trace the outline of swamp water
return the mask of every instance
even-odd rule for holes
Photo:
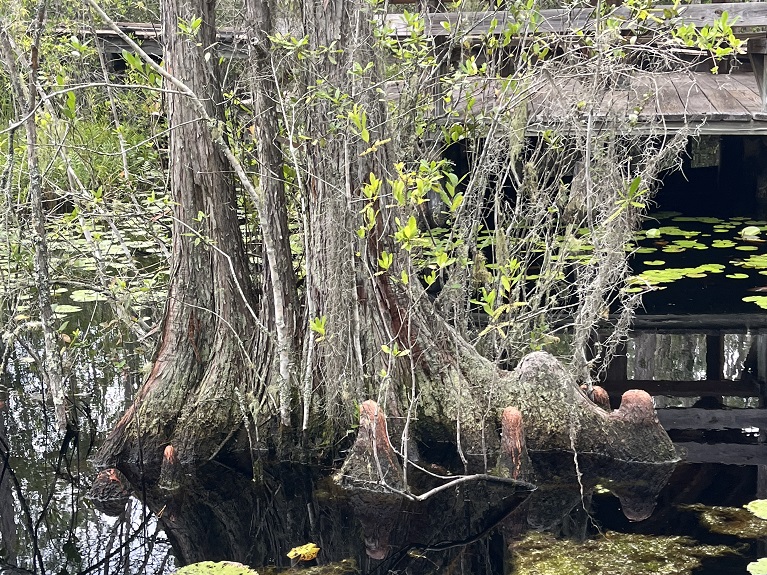
[[[144,350],[133,348],[108,331],[109,319],[99,316],[98,305],[92,313],[71,316],[81,330],[107,332],[102,348],[86,347],[74,354],[72,383],[77,394],[83,430],[77,438],[56,435],[28,349],[13,346],[0,394],[0,573],[171,573],[177,566],[174,554],[219,560],[230,558],[227,540],[247,541],[248,548],[239,550],[259,572],[349,573],[580,574],[745,574],[749,563],[767,555],[767,521],[756,518],[742,507],[758,497],[767,497],[767,448],[761,427],[671,431],[673,439],[706,446],[718,441],[749,448],[740,465],[719,463],[700,449],[693,458],[674,467],[633,465],[584,457],[574,458],[536,455],[533,462],[542,480],[535,492],[481,483],[466,484],[420,504],[404,504],[392,497],[348,495],[332,485],[332,469],[309,469],[288,464],[266,467],[263,485],[237,480],[225,466],[208,466],[182,499],[152,513],[135,497],[117,518],[98,512],[86,495],[96,473],[87,459],[123,411],[140,384]],[[750,354],[764,336],[736,319],[763,314],[758,297],[767,282],[767,259],[760,235],[767,236],[767,224],[750,220],[678,219],[668,214],[646,228],[635,262],[639,285],[661,287],[646,298],[646,313],[656,316],[679,312],[741,314],[722,332],[722,377],[741,379]],[[694,381],[707,377],[707,330],[658,334],[647,328],[628,345],[628,378]],[[656,396],[658,406],[731,408],[756,413],[761,397],[728,396],[724,389],[712,405],[699,396]],[[321,548],[315,559],[287,558],[289,550],[310,542]],[[235,536],[209,526],[227,524],[240,532]],[[765,360],[755,359],[752,372],[759,374]]]

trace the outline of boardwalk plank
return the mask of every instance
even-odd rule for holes
[[[674,85],[681,100],[685,107],[687,115],[686,117],[687,121],[695,122],[704,120],[709,122],[722,120],[724,115],[717,111],[705,95],[703,91],[694,78],[680,78],[674,81]]]
[[[656,119],[666,122],[684,121],[687,114],[686,106],[680,97],[675,85],[679,79],[676,75],[664,74],[657,80],[656,105]]]
[[[750,78],[750,74],[733,74],[729,75],[713,75],[712,79],[724,93],[728,94],[731,98],[737,101],[740,106],[744,108],[749,115],[753,112],[759,111],[760,101],[755,91],[748,88],[739,80],[742,79],[746,81]]]
[[[697,82],[704,94],[711,104],[722,116],[722,121],[751,121],[751,113],[735,98],[725,90],[722,89],[713,74],[700,74],[697,78]]]

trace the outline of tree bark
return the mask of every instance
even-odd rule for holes
[[[168,85],[167,106],[169,128],[170,187],[173,200],[173,246],[169,291],[159,345],[151,371],[133,403],[112,432],[99,453],[102,466],[118,466],[136,486],[146,472],[148,480],[157,482],[166,446],[173,445],[182,465],[206,459],[215,454],[243,419],[243,412],[259,406],[265,393],[266,375],[270,370],[268,334],[257,315],[263,315],[247,264],[237,213],[237,198],[227,162],[213,141],[221,137],[219,123],[202,121],[197,107],[201,104],[210,119],[221,119],[221,95],[214,57],[206,54],[216,39],[214,2],[206,0],[165,0],[162,4],[166,67],[198,96],[198,103]],[[182,31],[180,26],[188,28],[195,18],[202,18],[197,32]]]
[[[38,160],[38,136],[36,120],[37,92],[35,84],[38,71],[38,50],[44,22],[45,2],[40,2],[35,19],[31,26],[33,33],[30,61],[31,68],[28,72],[28,85],[25,90],[22,83],[24,75],[19,68],[16,55],[5,22],[0,19],[0,58],[9,77],[18,117],[23,125],[26,133],[26,148],[29,184],[29,199],[31,207],[32,233],[34,248],[34,284],[37,291],[40,319],[43,332],[44,349],[43,364],[39,366],[46,392],[51,394],[54,407],[54,416],[57,428],[62,432],[74,424],[64,386],[64,373],[51,301],[51,285],[49,271],[49,255],[45,223],[46,216],[43,204],[42,177]]]

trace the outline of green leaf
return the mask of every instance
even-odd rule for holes
[[[100,301],[104,301],[108,299],[104,294],[88,289],[82,289],[73,291],[70,296],[71,300],[78,303],[86,303]]]
[[[767,558],[761,558],[755,562],[750,562],[746,568],[748,572],[752,575],[767,575]]]
[[[51,307],[53,312],[59,314],[67,314],[80,312],[82,309],[81,307],[65,304],[52,304]]]
[[[746,509],[758,517],[762,519],[767,519],[767,499],[759,499],[752,501],[745,506]]]
[[[742,298],[742,301],[755,303],[758,306],[763,309],[767,309],[767,296],[747,296]],[[762,517],[763,519],[767,519],[767,517]],[[759,500],[764,502],[766,500]],[[754,503],[753,501],[749,506]]]
[[[176,571],[174,575],[208,575],[212,574],[221,575],[259,575],[256,571],[251,569],[244,564],[228,561],[218,562],[206,561],[185,566]]]

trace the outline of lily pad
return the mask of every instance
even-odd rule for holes
[[[94,302],[99,301],[106,301],[107,297],[103,294],[89,289],[83,289],[71,292],[70,299],[75,302],[82,303]]]
[[[658,228],[660,233],[663,235],[682,236],[688,238],[700,235],[701,232],[689,230],[683,230],[677,227],[673,226],[663,226]]]
[[[767,575],[767,558],[761,558],[754,562],[750,562],[746,568],[748,572],[752,575]]]
[[[724,277],[726,277],[730,279],[747,279],[749,276],[747,274],[739,273],[734,273],[732,274],[728,274]]]
[[[730,240],[721,239],[717,239],[712,242],[711,246],[715,248],[729,248],[733,247],[737,245],[734,241]]]
[[[645,231],[645,236],[648,238],[657,238],[661,237],[661,233],[659,229],[655,228],[651,228]]]
[[[52,304],[51,307],[54,312],[58,314],[67,314],[76,313],[82,311],[82,308],[80,307],[67,304]]]
[[[695,240],[674,240],[673,244],[680,247],[687,249],[699,249],[697,250],[707,249],[708,246]]]
[[[666,262],[662,260],[647,260],[643,262],[645,265],[652,266],[658,266],[665,265]]]
[[[742,298],[742,301],[747,302],[752,302],[759,306],[759,307],[763,309],[767,309],[767,296],[747,296]]]
[[[708,224],[718,224],[723,223],[721,219],[714,217],[708,217],[704,216],[700,217],[680,216],[672,218],[672,221],[683,222],[696,222]]]
[[[760,519],[767,519],[767,500],[763,499],[758,499],[753,501],[752,501],[744,507]]]
[[[742,267],[757,269],[767,269],[767,254],[761,254],[757,255],[753,255],[749,256],[746,260],[739,262],[730,262],[735,265],[744,266]],[[751,246],[742,246],[745,247],[753,247]]]
[[[757,251],[759,247],[755,246],[747,245],[741,245],[743,246],[738,246],[734,249],[744,251]]]
[[[759,227],[751,225],[753,226],[747,226],[740,230],[740,235],[744,238],[756,237],[761,233],[761,229]]]

